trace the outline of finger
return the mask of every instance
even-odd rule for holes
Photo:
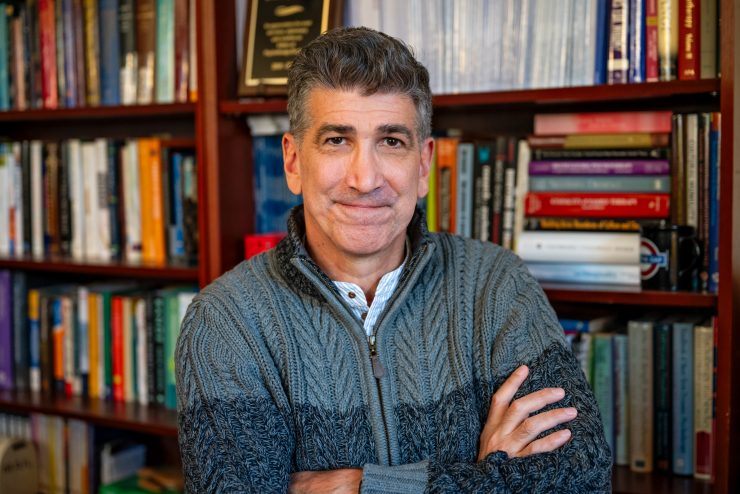
[[[491,405],[486,423],[486,427],[497,427],[503,418],[513,398],[529,374],[529,370],[526,365],[522,365],[515,370],[504,382],[494,394],[491,399]]]
[[[513,431],[521,425],[532,414],[540,410],[544,407],[550,404],[555,403],[563,399],[565,393],[562,388],[546,388],[526,395],[512,402],[508,408],[500,424],[502,431],[507,434]]]
[[[552,433],[544,437],[532,442],[525,448],[514,455],[516,457],[522,457],[540,453],[550,452],[565,445],[570,439],[572,435],[571,431],[567,429],[563,429]]]
[[[561,408],[534,415],[524,420],[520,426],[516,429],[512,435],[520,444],[518,449],[523,449],[541,434],[561,424],[571,421],[576,417],[577,413],[576,408]]]

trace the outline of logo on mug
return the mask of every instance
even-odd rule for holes
[[[641,278],[644,280],[648,280],[655,276],[660,268],[667,268],[668,264],[668,251],[660,251],[653,241],[644,237],[641,240],[640,254],[641,272]]]

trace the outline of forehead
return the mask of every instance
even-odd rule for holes
[[[333,89],[321,87],[310,90],[307,100],[307,109],[311,127],[316,128],[329,124],[346,125],[356,128],[373,128],[390,124],[401,124],[413,129],[416,119],[416,110],[412,100],[408,95],[397,93],[377,93],[370,95],[363,95],[358,91]]]

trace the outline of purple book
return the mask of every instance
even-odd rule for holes
[[[670,165],[668,160],[571,160],[559,161],[531,161],[529,165],[529,175],[668,175],[670,171]]]
[[[8,390],[13,389],[14,379],[14,367],[12,351],[13,345],[12,334],[13,330],[12,321],[12,281],[10,271],[2,270],[0,273],[0,389]]]

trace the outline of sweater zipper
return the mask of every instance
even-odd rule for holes
[[[371,364],[373,372],[374,377],[378,380],[385,376],[385,370],[380,360],[379,356],[377,352],[376,339],[375,331],[373,331],[373,334],[368,337],[368,341],[370,353]],[[379,396],[380,394],[380,388],[379,390]]]

